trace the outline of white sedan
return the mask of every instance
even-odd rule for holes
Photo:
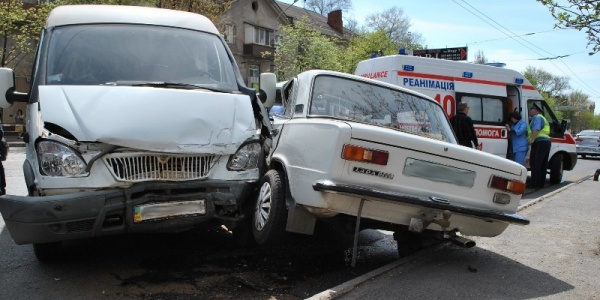
[[[462,235],[491,237],[501,234],[509,224],[527,225],[529,221],[515,212],[525,189],[527,170],[515,162],[490,154],[458,145],[448,120],[441,106],[431,98],[396,86],[352,75],[328,71],[312,70],[300,74],[285,84],[281,90],[283,113],[273,115],[274,139],[267,161],[269,170],[263,178],[252,218],[254,238],[260,244],[280,243],[287,232],[313,234],[317,218],[333,220],[355,229],[355,233],[364,228],[393,230],[399,245],[399,255],[405,256],[419,249],[423,236],[448,239],[466,246],[474,246],[473,242]]]

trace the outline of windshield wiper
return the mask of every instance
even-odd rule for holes
[[[190,89],[202,89],[217,92],[221,92],[223,93],[228,92],[221,89],[214,88],[205,86],[200,84],[195,84],[172,82],[167,82],[157,81],[153,82],[135,81],[118,81],[114,82],[108,82],[104,85],[126,86],[141,87],[160,87],[167,88]]]

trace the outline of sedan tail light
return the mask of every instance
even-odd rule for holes
[[[523,182],[512,180],[507,179],[493,175],[492,175],[488,184],[488,187],[493,188],[504,191],[519,195],[523,194],[525,192],[526,184]]]
[[[358,146],[345,144],[343,150],[342,157],[343,159],[357,161],[382,165],[387,165],[389,154],[387,151],[370,149]]]

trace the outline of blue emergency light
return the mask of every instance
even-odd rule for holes
[[[471,72],[463,72],[463,77],[466,78],[471,78],[473,77],[473,73]]]
[[[524,83],[524,79],[522,78],[515,78],[515,83],[518,84],[522,84]]]
[[[412,65],[403,65],[403,70],[406,71],[414,71],[414,66]]]

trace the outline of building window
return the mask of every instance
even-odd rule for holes
[[[256,44],[265,45],[273,47],[275,46],[275,38],[274,31],[269,29],[259,27],[255,27],[246,23],[245,28],[245,43],[248,44],[252,43]]]
[[[253,88],[257,90],[259,89],[260,71],[260,66],[258,65],[250,65],[249,68],[249,72],[248,83],[249,87]]]
[[[231,24],[226,24],[224,30],[224,38],[227,43],[232,44],[235,42],[235,26]]]

